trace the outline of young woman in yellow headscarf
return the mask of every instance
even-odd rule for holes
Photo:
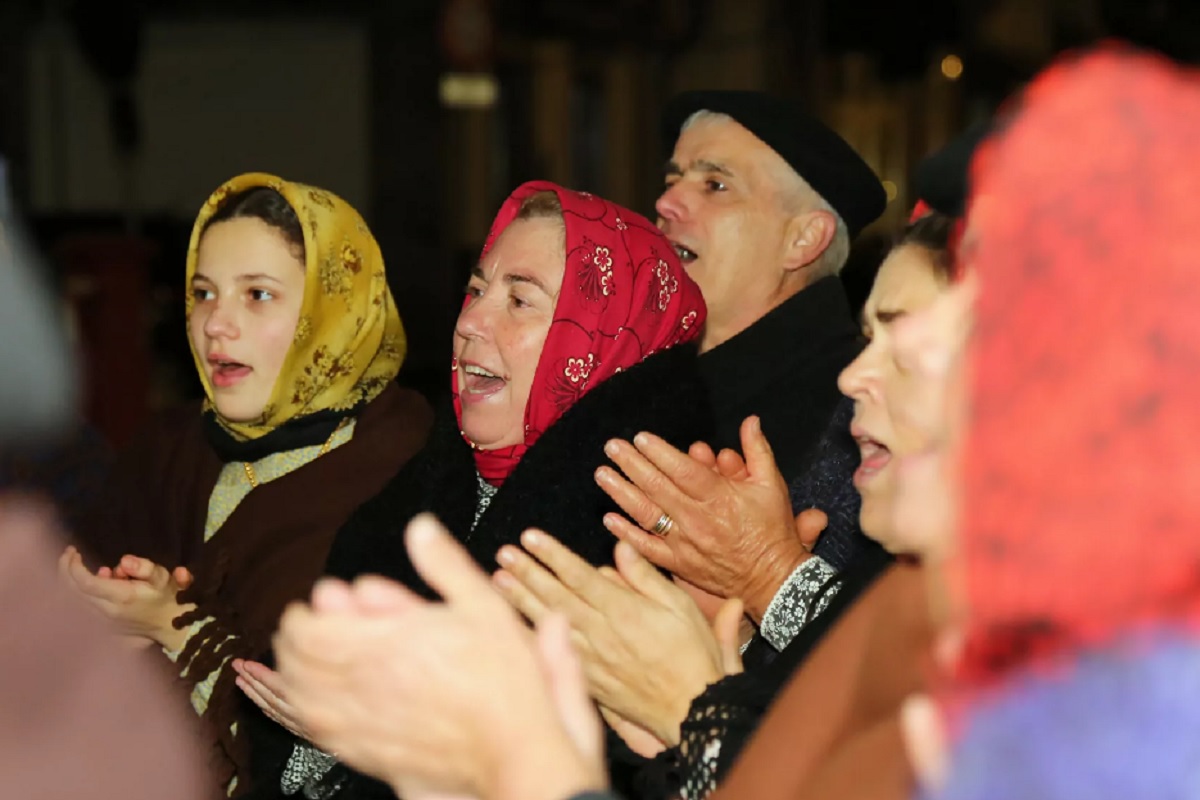
[[[239,715],[250,707],[236,688],[231,659],[263,657],[284,605],[307,595],[324,564],[334,534],[356,506],[377,492],[422,445],[433,417],[423,397],[393,384],[407,349],[403,327],[388,287],[380,249],[357,211],[331,193],[264,174],[246,174],[224,183],[203,205],[194,226],[186,264],[188,337],[207,400],[163,415],[125,454],[100,508],[80,535],[84,547],[102,567],[93,574],[73,547],[62,556],[61,570],[136,643],[162,654],[185,687],[213,745],[212,762],[220,788],[229,788],[246,761],[237,733]]]

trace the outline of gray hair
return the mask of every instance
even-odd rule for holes
[[[789,211],[798,213],[815,209],[829,213],[835,219],[835,233],[829,244],[814,265],[814,278],[839,274],[849,258],[851,241],[848,228],[842,216],[798,173],[784,160],[784,169],[777,177],[784,207]],[[700,122],[737,122],[730,115],[701,108],[688,116],[681,126],[680,134]]]

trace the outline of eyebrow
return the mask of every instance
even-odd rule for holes
[[[907,316],[908,312],[904,310],[876,310],[873,315],[879,324],[886,325],[891,323],[898,319]]]
[[[276,284],[283,285],[280,280],[270,275],[263,273],[249,273],[236,276],[235,280],[242,283],[269,281]],[[193,281],[202,280],[215,284],[215,281],[203,273],[197,272],[193,274]]]
[[[722,174],[727,177],[735,177],[730,169],[724,165],[720,163],[706,159],[702,159],[692,162],[690,169],[693,171]],[[682,175],[685,171],[678,163],[673,160],[668,160],[664,166],[664,177],[668,177]]]
[[[540,279],[532,275],[521,273],[507,273],[503,279],[507,285],[511,285],[519,283],[524,283],[532,285],[539,289],[548,296],[552,297],[556,296]],[[487,282],[481,266],[477,263],[471,270],[471,276]]]

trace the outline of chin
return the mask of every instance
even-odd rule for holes
[[[217,412],[225,421],[235,423],[249,423],[261,419],[263,408],[262,406],[252,409],[247,409],[244,405],[215,403],[214,405]]]

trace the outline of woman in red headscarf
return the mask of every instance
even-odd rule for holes
[[[447,403],[425,449],[373,499],[361,507],[337,535],[327,567],[330,574],[348,579],[364,573],[382,574],[430,596],[431,592],[411,565],[402,541],[403,526],[419,512],[434,512],[482,565],[490,566],[497,550],[531,527],[552,531],[573,550],[593,564],[611,564],[614,541],[601,522],[606,512],[618,510],[592,477],[605,460],[604,443],[648,429],[682,449],[711,435],[711,411],[695,365],[695,341],[707,313],[698,286],[685,274],[670,243],[644,217],[593,195],[571,191],[544,181],[520,186],[502,205],[470,280],[455,331],[451,371],[452,403]],[[299,738],[289,737],[284,748],[277,728],[255,733],[260,792],[330,791],[330,796],[358,798],[391,791],[341,767]],[[270,686],[260,682],[258,695],[269,713],[288,723],[285,700],[261,696]],[[273,674],[250,665],[269,685]]]

